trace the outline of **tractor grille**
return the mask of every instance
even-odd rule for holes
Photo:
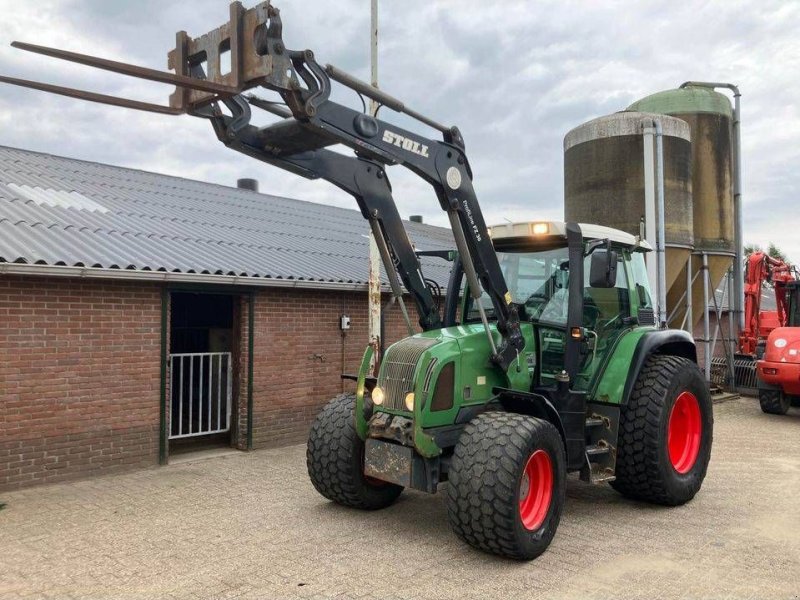
[[[439,342],[435,339],[421,338],[407,338],[393,345],[388,349],[382,362],[377,384],[385,393],[384,406],[391,409],[406,410],[404,402],[405,396],[408,392],[413,390],[414,380],[414,371],[421,355],[426,350]]]

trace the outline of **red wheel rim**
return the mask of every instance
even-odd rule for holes
[[[551,458],[546,451],[539,449],[532,453],[525,466],[520,484],[519,497],[519,510],[521,521],[527,530],[536,530],[542,525],[548,513],[552,497],[553,487],[553,472]]]
[[[690,392],[684,391],[677,398],[670,412],[667,428],[667,437],[669,456],[672,466],[680,474],[689,472],[695,464],[699,453],[702,431],[702,423],[700,407],[696,396]]]

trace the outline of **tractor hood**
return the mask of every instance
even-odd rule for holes
[[[485,402],[490,398],[494,387],[509,387],[509,380],[505,373],[489,361],[491,350],[483,325],[479,323],[456,326],[422,333],[399,341],[387,349],[381,363],[377,384],[383,394],[383,402],[377,411],[410,413],[405,397],[412,392],[415,397],[415,416],[421,418],[425,426],[451,423],[459,406]],[[521,370],[511,369],[515,375],[529,377],[526,357],[533,349],[526,346],[520,357]],[[492,331],[496,344],[500,343],[500,336],[492,325]]]

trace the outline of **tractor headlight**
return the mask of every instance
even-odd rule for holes
[[[413,392],[410,392],[406,394],[405,399],[405,405],[408,411],[413,412],[414,408],[414,406],[415,396]]]
[[[385,398],[383,390],[377,386],[372,389],[371,396],[372,400],[375,405],[379,406],[383,404]]]
[[[543,222],[534,223],[532,227],[532,233],[535,235],[544,235],[549,234],[549,223]]]

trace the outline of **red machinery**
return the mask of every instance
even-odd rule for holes
[[[800,398],[800,282],[796,280],[792,267],[783,261],[759,251],[749,255],[745,277],[745,326],[739,338],[740,353],[754,357],[760,405],[765,414],[786,414],[793,399]],[[775,290],[776,311],[760,311],[763,282],[771,282]]]
[[[774,329],[768,334],[762,358],[756,362],[760,405],[765,413],[785,415],[791,404],[800,402],[800,282],[792,281],[784,285],[788,301],[787,315],[784,325]]]
[[[740,334],[739,349],[742,354],[755,355],[759,341],[767,337],[772,330],[787,325],[788,305],[787,284],[795,280],[791,266],[781,260],[772,257],[761,251],[749,255],[746,269],[744,290],[745,298],[745,321],[744,328]],[[777,307],[776,311],[760,311],[762,288],[764,282],[771,282],[774,287]]]

